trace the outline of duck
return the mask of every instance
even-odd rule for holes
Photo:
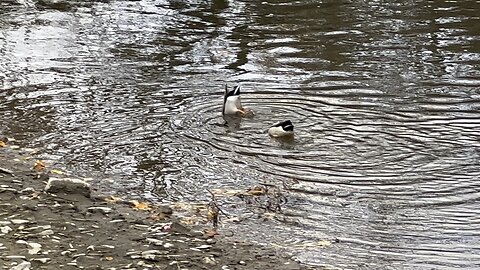
[[[244,116],[248,113],[247,112],[242,106],[240,96],[240,86],[234,86],[233,89],[229,90],[228,89],[227,85],[225,85],[225,89],[223,107],[222,114],[225,115],[237,115]]]
[[[272,137],[282,137],[293,136],[294,134],[294,127],[291,121],[289,120],[284,120],[286,121],[281,121],[275,124],[268,129],[268,134]]]

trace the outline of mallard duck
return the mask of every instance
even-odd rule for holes
[[[287,121],[282,121],[275,124],[271,127],[268,130],[268,134],[273,137],[280,137],[289,136],[293,136],[294,132],[293,131],[294,127],[291,121],[289,120],[285,120]]]
[[[240,86],[236,86],[232,88],[234,89],[228,90],[227,84],[226,86],[225,84],[225,89],[223,107],[222,114],[227,115],[238,115],[243,116],[247,113],[245,109],[243,108],[241,104],[240,93]]]

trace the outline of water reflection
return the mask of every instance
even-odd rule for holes
[[[225,126],[227,131],[230,132],[235,132],[240,130],[240,126],[242,119],[241,117],[234,115],[224,115],[222,116],[225,122],[223,125]]]
[[[358,1],[353,3],[310,1],[177,1],[157,0],[126,1],[1,1],[0,6],[0,108],[1,132],[17,138],[22,144],[43,149],[43,158],[65,170],[97,179],[95,185],[100,191],[147,197],[154,200],[207,200],[206,188],[248,188],[263,182],[289,186],[288,202],[276,219],[268,221],[253,219],[233,229],[255,239],[285,245],[306,263],[344,268],[395,269],[476,267],[479,263],[478,241],[479,157],[480,45],[478,33],[478,2],[407,1],[403,2]],[[221,112],[224,83],[244,85],[242,103],[255,111],[255,117],[223,119]],[[293,141],[274,140],[265,133],[270,125],[284,119],[292,119],[296,134]],[[316,245],[319,240],[336,238],[340,241],[324,249]],[[244,207],[233,207],[240,201],[227,201],[224,208],[236,214]]]

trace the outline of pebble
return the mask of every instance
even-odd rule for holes
[[[166,248],[170,248],[174,246],[174,245],[170,243],[167,243],[163,244],[163,247]]]
[[[216,260],[212,257],[205,257],[201,260],[206,264],[213,265],[217,265],[217,264]]]
[[[42,236],[46,236],[54,234],[53,230],[48,229],[50,230],[45,230],[39,233],[38,235]]]
[[[165,258],[165,254],[166,255],[170,252],[166,251],[154,250],[149,250],[147,251],[143,251],[141,254],[141,258],[146,260],[153,261],[160,261]]]
[[[13,230],[12,228],[8,226],[3,226],[5,227],[0,227],[0,232],[3,234],[7,234]]]
[[[203,245],[196,247],[196,249],[208,249],[212,247],[211,245]]]
[[[29,247],[28,254],[35,255],[33,254],[38,254],[40,252],[42,245],[37,243],[29,242],[31,243],[27,243],[27,244]]]
[[[10,222],[17,225],[22,224],[26,224],[31,222],[29,220],[17,219],[13,219],[9,221],[12,221]]]
[[[87,210],[92,213],[97,213],[108,214],[112,212],[112,208],[106,207],[89,207]]]
[[[209,244],[213,244],[216,243],[216,240],[212,238],[210,238],[205,241]]]
[[[50,229],[53,227],[50,225],[46,225],[42,226],[36,226],[24,229],[28,231],[34,230],[41,229],[45,230]]]
[[[29,262],[23,261],[23,262],[9,269],[12,270],[29,270],[31,266],[31,263]]]
[[[36,258],[29,260],[32,261],[36,261],[40,262],[44,264],[51,260],[50,258]]]
[[[10,260],[21,259],[27,260],[26,259],[26,257],[25,256],[17,255],[11,255],[4,257],[8,259]]]
[[[91,190],[90,188],[90,184],[82,180],[74,178],[58,178],[50,177],[45,187],[45,191],[51,193],[60,193],[60,192],[72,194],[80,194],[86,197],[90,197]]]
[[[146,241],[150,244],[152,244],[158,246],[162,246],[164,244],[162,240],[160,240],[152,238],[147,238]]]
[[[35,189],[34,189],[30,187],[20,190],[20,193],[31,193],[35,192]]]

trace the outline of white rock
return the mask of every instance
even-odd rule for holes
[[[174,245],[170,243],[166,243],[162,245],[165,247],[163,248],[170,248],[174,246]]]
[[[50,229],[53,227],[50,225],[46,225],[42,226],[36,226],[24,229],[27,231],[30,231],[39,229],[43,229],[45,230]]]
[[[52,230],[48,229],[50,230],[45,230],[39,233],[40,236],[46,236],[54,234],[53,230]]]
[[[31,222],[29,220],[17,219],[11,219],[13,220],[9,220],[14,224],[18,224],[16,225],[21,224],[26,224]]]
[[[208,249],[212,247],[211,245],[203,245],[196,247],[196,249]]]
[[[42,245],[38,243],[29,242],[27,245],[29,246],[29,248],[28,253],[32,255],[37,254],[40,252]]]
[[[163,245],[163,241],[161,240],[156,239],[152,238],[147,238],[146,241],[150,244],[156,245],[159,246]]]
[[[217,264],[216,260],[212,257],[205,257],[201,260],[206,264],[212,265],[216,265]]]
[[[12,228],[8,226],[3,226],[5,227],[0,227],[0,232],[3,234],[7,234],[12,231]]]
[[[26,258],[25,256],[17,255],[10,255],[5,257],[10,260],[22,259],[26,259]]]
[[[90,184],[82,180],[74,178],[58,178],[50,177],[44,190],[51,193],[60,193],[60,192],[73,194],[81,194],[87,197],[90,197],[90,191],[91,193]]]
[[[28,262],[25,261],[9,269],[12,270],[29,270],[31,266],[31,264],[32,263]]]

